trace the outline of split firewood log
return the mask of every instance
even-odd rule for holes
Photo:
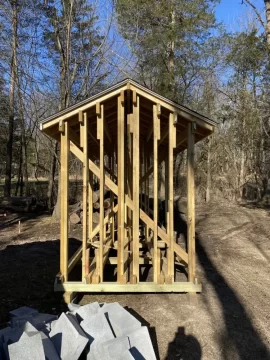
[[[93,203],[99,202],[100,198],[100,190],[96,190],[98,191],[94,191],[93,194],[92,199],[93,197]],[[104,198],[107,198],[109,196],[110,192],[111,191],[107,188],[104,188]]]
[[[92,219],[93,223],[98,224],[100,223],[100,213],[98,212],[94,212],[93,215]]]
[[[70,218],[70,223],[74,225],[75,225],[81,222],[81,219],[79,215],[75,212],[74,212],[70,215],[69,220]]]
[[[100,203],[99,202],[95,202],[94,204],[93,202],[93,208],[97,210],[100,208]]]
[[[106,210],[110,208],[110,199],[105,199],[104,202],[104,209]]]

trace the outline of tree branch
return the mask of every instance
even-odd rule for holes
[[[265,30],[266,26],[266,25],[261,16],[258,10],[254,4],[249,0],[242,0],[242,4],[246,3],[245,2],[250,6],[252,7],[259,21]]]

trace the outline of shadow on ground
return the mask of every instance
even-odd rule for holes
[[[168,360],[182,359],[183,360],[201,360],[202,352],[200,344],[194,336],[185,334],[185,327],[178,327],[178,329],[174,339],[171,343],[168,344],[168,349],[167,354],[165,359]]]
[[[239,299],[235,291],[217,269],[204,247],[203,241],[198,235],[196,238],[197,256],[208,281],[213,287],[217,295],[222,308],[223,316],[226,329],[226,332],[220,340],[220,346],[223,351],[223,358],[228,360],[233,358],[237,354],[239,359],[270,359],[270,353],[257,331],[254,327],[250,318],[245,308]],[[204,292],[201,296],[208,296]]]
[[[59,313],[67,309],[62,300],[62,294],[54,293],[53,288],[55,276],[59,270],[59,241],[53,241],[35,242],[17,245],[9,245],[0,252],[0,287],[1,291],[0,322],[0,328],[5,326],[8,319],[8,312],[18,307],[25,305],[37,308],[40,312]],[[270,359],[270,354],[260,335],[253,325],[252,320],[237,295],[236,289],[233,289],[225,278],[219,271],[215,265],[210,252],[206,247],[205,240],[197,235],[197,257],[207,280],[212,286],[217,296],[221,306],[225,330],[220,339],[221,358],[226,360],[233,359]],[[166,359],[200,360],[202,354],[202,349],[197,339],[190,335],[186,335],[183,327],[180,325],[173,341],[168,344]],[[181,216],[176,216],[175,222],[179,232],[186,234],[186,225]],[[150,333],[156,353],[158,354],[158,347],[155,329],[150,327]],[[70,255],[82,244],[75,239],[70,239]],[[207,292],[203,292],[201,296],[207,297]],[[136,317],[141,319],[137,313]]]
[[[207,280],[213,287],[221,305],[226,331],[220,340],[220,346],[224,359],[228,360],[236,357],[243,360],[250,359],[270,359],[270,353],[257,331],[254,327],[250,318],[245,308],[238,297],[234,289],[230,286],[226,280],[216,267],[210,256],[206,250],[203,239],[196,233],[196,249],[197,257]],[[175,230],[178,234],[182,233],[187,239],[187,225],[182,216],[177,212],[175,212]],[[203,292],[201,296],[207,296],[207,293]],[[193,359],[192,357],[188,358],[186,359]]]
[[[56,274],[59,272],[59,249],[60,243],[58,239],[53,241],[34,242],[17,245],[10,245],[0,251],[0,287],[1,291],[0,308],[0,328],[6,326],[9,311],[25,305],[33,307],[37,309],[41,312],[45,312],[53,314],[58,314],[62,311],[66,311],[66,307],[61,293],[54,293],[54,282]],[[69,250],[71,256],[81,244],[81,242],[75,239],[71,238],[69,243]]]

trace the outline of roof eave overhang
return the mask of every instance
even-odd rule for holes
[[[212,133],[216,124],[214,121],[184,106],[178,104],[158,94],[151,90],[146,88],[133,80],[129,79],[126,79],[109,88],[68,108],[40,121],[40,130],[45,131],[52,126],[56,125],[60,121],[65,120],[79,113],[79,111],[85,111],[94,106],[97,102],[102,102],[112,97],[116,96],[126,89],[135,90],[140,95],[146,97],[151,101],[156,102],[170,111],[175,112],[182,118],[188,121],[194,121],[201,127]]]

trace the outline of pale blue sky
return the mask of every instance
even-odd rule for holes
[[[246,5],[247,4],[242,4],[242,0],[221,0],[220,4],[217,6],[216,10],[216,14],[218,21],[220,21],[224,22],[225,26],[228,27],[237,25],[237,20],[242,17],[240,16],[248,13],[246,12],[248,11],[252,12],[253,11],[250,6]],[[264,0],[251,0],[251,1],[256,7],[259,11],[262,17],[264,17]]]

